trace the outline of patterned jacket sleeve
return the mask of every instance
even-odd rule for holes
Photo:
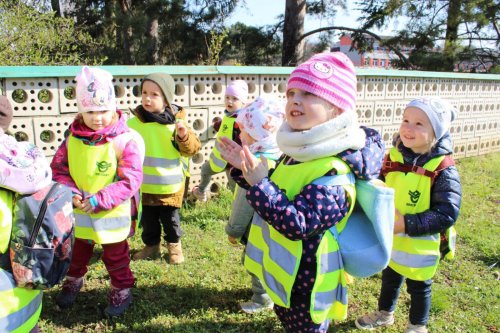
[[[52,170],[52,174],[53,180],[68,187],[72,190],[73,194],[77,194],[83,196],[81,191],[78,188],[76,184],[70,175],[68,158],[67,139],[65,139],[59,147],[54,156],[50,165]]]
[[[462,189],[458,172],[454,165],[445,169],[436,177],[432,188],[430,208],[424,212],[416,214],[409,214],[405,215],[405,223],[406,233],[411,236],[417,236],[442,232],[453,225],[457,220],[461,204]]]
[[[140,189],[143,177],[141,155],[140,149],[135,141],[130,140],[126,145],[118,161],[116,181],[110,184],[99,191],[94,195],[97,201],[97,205],[94,210],[95,213],[105,210],[109,210],[119,205],[124,201],[133,197],[136,192]]]
[[[247,193],[247,198],[252,206],[258,214],[284,236],[292,240],[303,240],[323,232],[335,225],[343,219],[348,212],[349,208],[349,204],[347,200],[347,195],[342,186],[327,186],[311,184],[304,186],[300,192],[292,200],[288,200],[286,194],[272,181],[268,178],[264,178],[261,182],[251,187]]]

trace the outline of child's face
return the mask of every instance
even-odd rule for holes
[[[90,111],[81,113],[84,122],[86,126],[95,131],[98,131],[110,125],[114,122],[115,116],[115,111],[106,110],[108,111]]]
[[[228,112],[234,112],[240,109],[244,106],[244,103],[236,97],[234,96],[229,95],[225,95],[225,107]]]
[[[144,80],[142,87],[142,105],[145,110],[152,113],[162,113],[167,105],[167,102],[164,97],[161,88],[155,83],[149,80]]]
[[[247,132],[247,131],[242,128],[240,134],[240,139],[243,145],[249,146],[257,141]]]
[[[308,130],[315,126],[319,125],[335,117],[343,112],[324,99],[306,91],[294,88],[287,91],[286,116],[287,123],[293,130],[298,131]]]
[[[414,107],[409,107],[405,109],[402,123],[399,131],[401,140],[405,147],[409,148],[414,152],[419,154],[428,152],[432,146],[434,139],[434,132],[430,121],[425,113],[421,109]]]

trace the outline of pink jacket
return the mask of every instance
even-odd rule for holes
[[[142,169],[143,155],[139,146],[135,141],[131,140],[125,146],[118,162],[116,173],[118,180],[99,190],[94,196],[97,202],[94,212],[97,213],[103,210],[109,210],[117,206],[127,199],[134,197],[132,216],[137,213],[139,194],[139,190],[142,182],[143,174]],[[105,128],[100,131],[93,131],[86,126],[78,115],[74,121],[70,126],[69,130],[75,138],[83,140],[85,144],[97,145],[101,145],[111,141],[120,134],[130,131],[121,112],[117,110],[120,119],[112,125]],[[65,185],[71,188],[74,194],[78,194],[83,197],[82,192],[76,185],[70,174],[68,161],[67,138],[59,147],[51,163],[52,172],[54,181]]]

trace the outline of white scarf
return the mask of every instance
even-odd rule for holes
[[[337,155],[339,153],[348,149],[358,150],[365,146],[366,134],[359,126],[357,119],[357,115],[355,111],[347,111],[326,122],[304,131],[295,131],[291,129],[287,122],[284,122],[277,133],[277,143],[282,152],[287,155],[300,162],[304,162],[324,157]]]

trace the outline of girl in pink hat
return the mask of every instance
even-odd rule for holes
[[[257,213],[252,222],[246,248],[245,267],[259,278],[273,302],[275,312],[287,332],[327,332],[330,320],[344,320],[347,314],[347,284],[338,243],[329,230],[334,227],[341,233],[353,208],[355,199],[354,179],[371,179],[379,177],[384,151],[384,144],[377,131],[359,126],[355,109],[356,91],[356,77],[353,63],[341,52],[317,54],[294,69],[289,78],[286,95],[287,99],[285,110],[286,120],[277,133],[277,144],[283,154],[272,169],[266,159],[254,157],[247,146],[242,147],[227,138],[222,140],[222,156],[241,172],[233,171],[236,182],[247,189],[246,198]],[[339,177],[347,181],[340,184]]]
[[[233,80],[228,85],[226,89],[224,102],[225,108],[223,119],[216,118],[213,124],[214,129],[217,133],[216,137],[218,140],[223,137],[227,137],[240,143],[239,135],[240,131],[235,121],[239,111],[244,107],[247,102],[248,96],[248,84],[243,80]],[[225,171],[228,177],[230,191],[234,190],[235,185],[229,175],[229,166],[226,161],[222,158],[218,146],[217,142],[211,153],[208,161],[204,163],[201,169],[201,180],[199,185],[194,187],[192,191],[195,198],[201,202],[206,202],[208,199],[207,191],[212,176],[221,172]]]
[[[54,180],[71,188],[73,192],[73,205],[75,209],[75,241],[71,265],[61,291],[56,298],[57,305],[63,310],[72,306],[84,284],[84,280],[95,245],[100,244],[103,249],[102,258],[111,280],[111,290],[108,296],[108,305],[104,312],[109,316],[118,316],[124,313],[132,302],[132,289],[135,279],[130,267],[129,249],[127,238],[133,234],[137,217],[139,200],[139,189],[143,178],[142,171],[142,163],[144,159],[144,143],[137,133],[129,129],[121,112],[117,109],[112,76],[109,72],[98,68],[83,67],[76,79],[76,94],[78,113],[69,130],[69,135],[58,149],[51,163]]]

